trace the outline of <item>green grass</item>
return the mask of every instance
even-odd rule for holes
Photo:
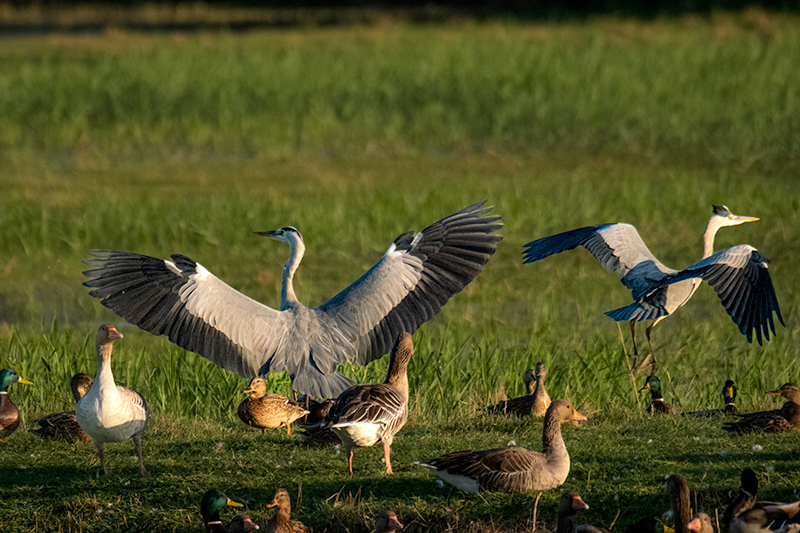
[[[116,379],[142,392],[155,412],[144,446],[151,477],[137,480],[131,443],[108,446],[112,477],[97,479],[99,464],[92,444],[46,444],[21,430],[7,440],[0,460],[0,531],[143,531],[200,530],[198,504],[203,491],[215,486],[247,505],[262,523],[271,513],[264,508],[278,485],[303,498],[294,513],[319,531],[366,531],[376,511],[393,506],[409,531],[521,530],[530,524],[534,494],[470,496],[437,487],[433,477],[409,463],[457,449],[495,447],[510,441],[538,449],[542,422],[478,417],[474,408],[522,392],[521,373],[541,359],[548,364],[550,396],[571,398],[591,421],[564,431],[574,465],[564,489],[578,489],[591,507],[585,520],[608,525],[620,508],[616,530],[669,505],[660,485],[670,473],[684,473],[704,509],[723,509],[745,465],[758,471],[766,498],[797,500],[799,435],[729,437],[712,421],[649,419],[629,380],[616,326],[602,312],[629,303],[628,292],[583,250],[522,266],[521,246],[532,239],[584,225],[613,221],[633,222],[656,256],[671,267],[687,266],[701,254],[701,235],[713,203],[725,203],[736,213],[761,217],[760,222],[720,231],[716,248],[749,242],[771,259],[771,271],[787,326],[763,347],[745,342],[708,286],[653,333],[668,401],[692,410],[718,405],[722,381],[736,379],[742,411],[778,405],[763,393],[798,377],[796,316],[800,283],[795,266],[800,259],[800,213],[797,54],[800,32],[796,16],[750,13],[640,22],[610,19],[542,25],[507,22],[413,25],[385,22],[371,26],[226,34],[57,36],[3,40],[0,59],[0,367],[12,366],[36,385],[11,389],[26,421],[70,406],[68,379],[76,371],[94,372],[93,337],[100,322],[116,321],[125,335],[112,356]],[[156,255],[187,254],[243,293],[276,307],[287,247],[251,233],[292,224],[303,233],[308,250],[294,284],[302,302],[316,306],[363,274],[401,231],[417,229],[485,197],[504,218],[503,241],[482,274],[415,335],[416,353],[410,365],[411,417],[393,446],[396,477],[383,476],[379,447],[356,450],[356,475],[344,477],[345,458],[331,449],[307,449],[276,431],[264,435],[244,428],[233,413],[247,381],[120,321],[80,286],[88,248],[112,248]],[[343,370],[359,381],[382,380],[387,360]],[[537,513],[552,531],[559,489],[544,494]],[[288,394],[288,378],[272,376],[271,389]]]

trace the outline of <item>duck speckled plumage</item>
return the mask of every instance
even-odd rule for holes
[[[8,390],[13,384],[18,383],[32,385],[33,383],[25,379],[20,378],[17,372],[11,368],[0,370],[0,442],[14,432],[20,424],[20,414],[18,409],[11,399]]]
[[[56,440],[63,440],[68,442],[81,441],[90,441],[91,437],[80,427],[77,420],[75,410],[66,412],[54,413],[37,419],[34,423],[40,426],[29,431],[45,439]],[[76,403],[85,395],[87,389],[91,387],[93,383],[92,377],[84,373],[77,373],[71,379],[71,390]]]
[[[306,526],[301,522],[290,518],[291,512],[291,500],[288,491],[280,487],[276,492],[273,501],[266,507],[278,507],[278,510],[271,520],[267,523],[264,529],[265,533],[311,533],[311,529]]]
[[[409,395],[407,369],[413,350],[412,336],[408,333],[401,333],[392,349],[389,367],[385,383],[377,384],[356,385],[345,391],[339,396],[328,414],[328,419],[322,427],[328,427],[338,436],[346,450],[349,471],[352,475],[353,446],[367,447],[382,441],[387,474],[392,474],[390,450],[394,435],[404,426],[408,415],[408,399]]]
[[[545,388],[544,383],[547,373],[544,363],[538,362],[535,370],[531,369],[526,370],[523,378],[525,383],[528,394],[523,396],[499,402],[495,405],[488,407],[487,411],[491,413],[513,413],[520,416],[543,416],[550,404],[551,400]]]
[[[570,468],[570,459],[561,434],[561,423],[571,420],[587,420],[584,416],[577,412],[568,400],[556,400],[551,403],[544,420],[543,435],[543,452],[532,451],[518,446],[479,451],[465,451],[453,452],[417,465],[428,467],[437,475],[461,490],[472,492],[487,490],[510,492],[520,492],[530,490],[546,490],[561,486],[567,478]]]
[[[139,474],[147,475],[142,456],[141,440],[148,423],[150,412],[148,405],[141,394],[126,387],[116,385],[111,369],[111,355],[114,341],[123,337],[112,324],[102,324],[99,329],[96,337],[97,371],[92,388],[76,403],[76,415],[79,425],[93,440],[99,455],[104,472],[107,476],[109,471],[106,465],[103,446],[107,442],[123,442],[129,439],[133,439],[139,460]]]
[[[786,382],[779,389],[767,392],[767,394],[787,398],[781,409],[760,412],[743,415],[738,421],[725,423],[722,429],[728,432],[740,434],[755,431],[763,431],[769,433],[777,433],[800,429],[800,388],[796,383]]]
[[[649,375],[646,379],[645,384],[639,392],[646,390],[649,390],[651,394],[651,403],[646,410],[650,414],[654,414],[658,413],[671,415],[676,413],[677,409],[672,405],[664,402],[661,390],[661,383],[659,378],[654,375]]]
[[[728,530],[732,533],[797,533],[800,529],[800,501],[791,503],[769,502],[757,502],[758,481],[754,472],[748,468],[743,471],[741,475],[742,490],[735,500],[727,507],[723,515],[723,522],[728,525]]]
[[[258,377],[252,379],[247,389],[242,393],[253,393],[241,402],[237,412],[239,417],[245,424],[263,431],[285,425],[287,435],[290,435],[290,424],[310,412],[290,401],[287,397],[280,395],[267,393],[264,378]]]

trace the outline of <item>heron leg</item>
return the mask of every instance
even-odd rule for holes
[[[383,447],[385,459],[386,467],[386,474],[389,475],[393,474],[390,458],[390,444],[386,443],[383,443]]]
[[[631,334],[633,345],[633,359],[631,369],[632,372],[636,370],[637,365],[638,361],[638,350],[635,339],[635,320],[630,320],[630,324]]]
[[[148,474],[147,470],[146,470],[143,462],[143,458],[141,441],[140,437],[135,436],[133,438],[135,446],[135,449],[139,459],[139,474],[143,476],[147,476]]]
[[[652,358],[651,369],[651,375],[655,375],[657,371],[657,362],[656,357],[651,340],[651,331],[658,321],[654,321],[653,323],[649,325],[646,329],[646,336]]]
[[[348,462],[348,466],[349,474],[351,475],[353,474],[352,465],[353,456],[353,452],[351,448],[346,448],[346,454]]]

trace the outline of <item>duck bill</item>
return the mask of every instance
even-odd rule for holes
[[[573,413],[572,420],[575,421],[586,421],[587,419],[585,416],[574,410]]]
[[[275,507],[279,504],[274,500],[265,506],[268,508]]]
[[[650,386],[649,383],[647,383],[637,392],[642,392],[648,390],[650,390]]]
[[[585,503],[580,496],[575,496],[573,499],[572,504],[572,508],[575,510],[588,510],[589,508],[588,504]]]
[[[245,506],[241,503],[233,501],[229,499],[227,499],[226,504],[227,506],[236,507],[243,507]]]
[[[18,378],[18,383],[29,385],[33,385],[33,382],[30,381],[22,378]]]
[[[664,525],[663,528],[663,533],[675,533],[675,530],[672,528],[668,526]]]
[[[253,393],[254,391],[253,389],[249,388],[244,390],[243,389],[242,393],[245,394]]]
[[[781,395],[781,390],[779,389],[776,390],[767,392],[768,395],[779,396]],[[21,380],[20,381],[21,383]]]

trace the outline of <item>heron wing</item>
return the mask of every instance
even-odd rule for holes
[[[470,206],[431,225],[414,236],[411,232],[400,235],[392,244],[379,262],[354,283],[314,310],[321,315],[329,316],[355,348],[350,353],[348,361],[365,364],[388,353],[400,332],[413,333],[422,324],[437,314],[450,297],[459,292],[478,275],[495,250],[502,236],[491,234],[502,227],[499,216],[487,216],[492,208],[484,208],[485,201]]]
[[[770,340],[770,331],[775,334],[773,314],[777,315],[778,320],[784,325],[778,302],[768,269],[769,260],[751,245],[739,245],[718,252],[690,266],[666,281],[670,284],[686,279],[699,277],[706,281],[713,287],[726,310],[743,335],[747,336],[748,342],[752,342],[754,330],[759,344],[762,344],[762,338]]]
[[[596,225],[577,229],[536,240],[526,244],[523,251],[524,263],[531,263],[562,252],[574,249],[579,246],[585,247],[608,272],[618,271],[622,283],[632,291],[632,298],[638,299],[646,294],[669,276],[679,272],[663,265],[649,250],[639,235],[635,227],[625,223],[613,223]]]
[[[155,335],[165,335],[175,344],[209,359],[219,366],[247,377],[255,375],[266,357],[265,353],[275,353],[282,329],[286,327],[282,314],[234,290],[193,260],[181,255],[172,255],[172,261],[126,252],[95,250],[90,252],[94,258],[83,261],[87,265],[96,268],[83,272],[90,279],[83,284],[93,289],[89,294],[100,299],[101,303],[129,322]]]

